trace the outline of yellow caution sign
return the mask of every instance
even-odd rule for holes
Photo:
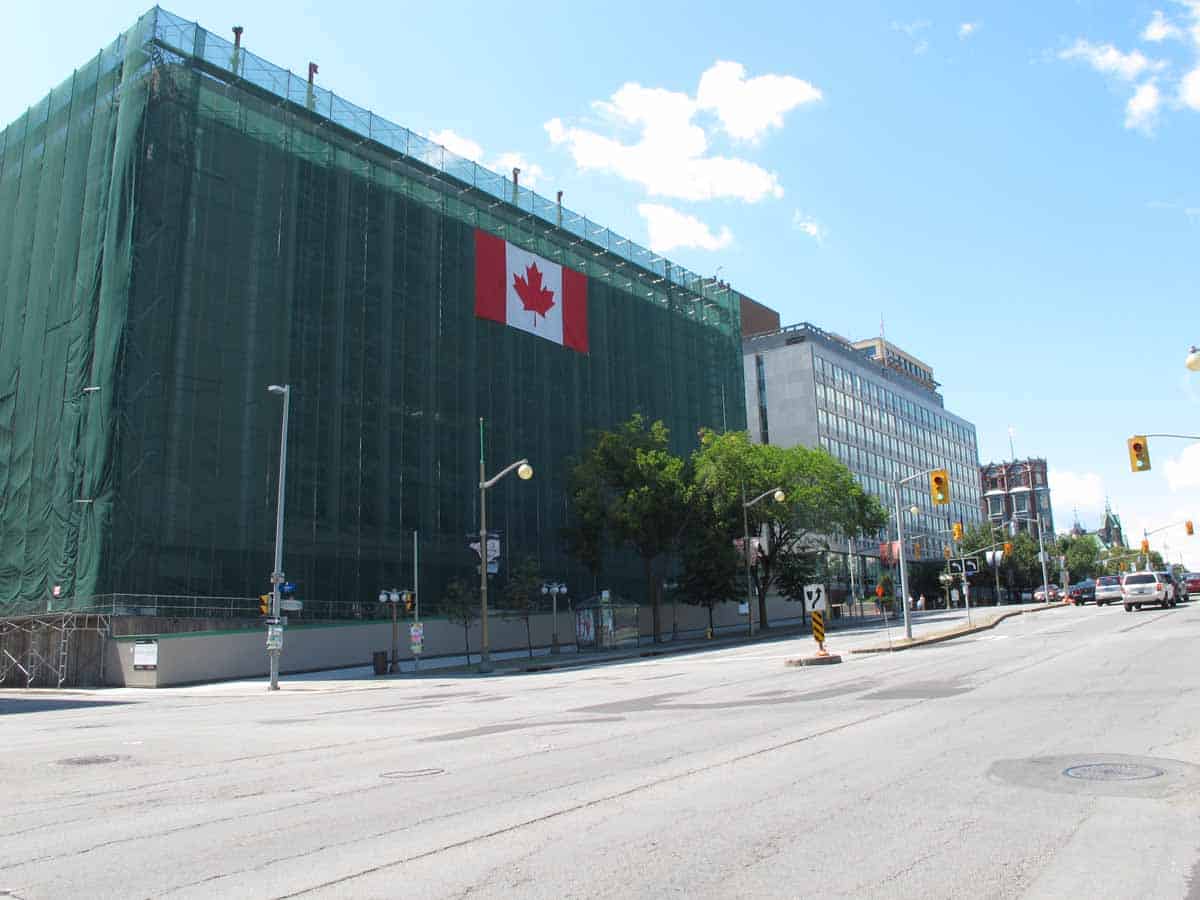
[[[811,612],[812,622],[812,632],[821,652],[824,652],[825,630],[823,620],[823,614],[820,610]]]

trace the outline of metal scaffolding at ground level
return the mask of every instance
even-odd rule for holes
[[[91,613],[64,612],[15,617],[0,618],[0,686],[60,688],[66,686],[100,685],[104,683],[105,650],[110,631],[110,616]]]

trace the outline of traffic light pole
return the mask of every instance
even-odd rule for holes
[[[908,582],[904,550],[904,540],[900,490],[902,485],[940,470],[931,468],[900,479],[893,482],[895,513],[897,523],[898,555],[901,583],[901,605],[903,609],[904,626],[906,639],[912,640],[912,626],[908,602]]]

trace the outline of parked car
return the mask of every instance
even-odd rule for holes
[[[1122,580],[1124,610],[1128,612],[1140,608],[1144,604],[1158,603],[1163,609],[1176,605],[1174,586],[1169,574],[1160,572],[1136,572],[1125,575]]]
[[[1055,584],[1048,584],[1047,588],[1049,595],[1048,600],[1046,591],[1039,587],[1035,591],[1033,595],[1034,602],[1056,602],[1060,599],[1061,589]]]
[[[1180,599],[1189,599],[1194,595],[1200,595],[1200,573],[1188,573],[1183,576],[1183,585],[1184,589],[1181,595]]]
[[[1068,596],[1071,601],[1076,604],[1081,605],[1095,600],[1095,592],[1096,582],[1091,579],[1085,579],[1068,588]]]
[[[1095,580],[1094,597],[1097,606],[1101,606],[1115,602],[1123,602],[1123,594],[1121,584],[1121,577],[1116,575],[1101,576]]]

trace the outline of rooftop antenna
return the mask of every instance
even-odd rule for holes
[[[1010,425],[1008,428],[1008,434],[1010,446],[1010,457],[1014,462],[1016,459],[1013,440],[1014,436],[1014,427]]]
[[[308,68],[306,106],[309,110],[315,110],[315,101],[314,80],[318,70],[318,64],[309,61]]]
[[[563,209],[562,205],[563,191],[559,190],[557,193],[557,226],[561,228],[562,224]]]
[[[243,26],[237,25],[232,28],[234,39],[234,46],[231,59],[231,69],[236,75],[240,67],[240,59],[241,37],[244,30]]]
[[[513,186],[512,197],[512,202],[514,205],[518,205],[518,193],[520,168],[513,167],[512,172],[512,182]]]

